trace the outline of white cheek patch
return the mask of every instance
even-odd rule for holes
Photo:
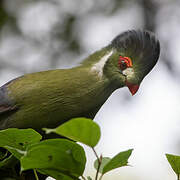
[[[133,68],[128,68],[122,71],[122,72],[125,76],[129,77],[129,78],[134,76],[134,72]]]
[[[103,76],[103,70],[104,66],[109,58],[113,53],[113,50],[109,52],[100,59],[99,62],[96,63],[92,66],[91,71],[94,72],[98,73],[98,76],[101,77]]]

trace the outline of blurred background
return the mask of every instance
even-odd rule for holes
[[[176,180],[175,174],[171,169],[165,157],[165,153],[169,153],[180,155],[180,138],[179,134],[180,128],[180,52],[180,0],[68,0],[0,0],[0,85],[18,76],[28,73],[57,68],[69,68],[77,65],[86,57],[90,54],[108,44],[115,36],[124,31],[130,29],[147,29],[153,31],[159,39],[161,43],[161,56],[159,62],[153,70],[144,80],[138,93],[132,97],[126,87],[121,89],[113,93],[96,116],[95,120],[101,127],[102,135],[101,140],[96,149],[98,153],[107,156],[112,157],[119,152],[131,148],[135,148],[129,161],[130,167],[126,167],[115,170],[104,176],[104,180],[116,179],[117,180]],[[94,176],[95,172],[92,165],[95,158],[91,150],[85,147],[88,158],[88,162],[85,176]]]

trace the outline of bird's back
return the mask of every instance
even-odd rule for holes
[[[84,68],[72,68],[74,69],[60,70],[56,70],[40,72],[26,75],[16,79],[6,84],[0,88],[0,110],[4,108],[0,113],[0,128],[3,129],[11,127],[26,128],[31,128],[38,129],[44,127],[55,127],[59,125],[65,121],[70,119],[74,117],[84,116],[93,118],[94,116],[105,101],[110,94],[112,93],[112,89],[106,87],[110,83],[106,80],[98,81],[96,76],[90,73]]]

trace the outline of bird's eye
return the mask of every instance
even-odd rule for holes
[[[130,58],[129,57],[125,57],[119,56],[118,67],[121,68],[119,69],[123,71],[124,70],[129,67],[132,67],[132,62]]]
[[[122,70],[126,69],[127,68],[127,64],[123,59],[119,64],[119,68]]]

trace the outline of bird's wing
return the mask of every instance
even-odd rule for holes
[[[7,86],[9,84],[6,84],[1,87],[0,88],[0,114],[1,114],[8,111],[16,110],[17,108],[14,103],[9,97],[8,95],[8,91]]]

